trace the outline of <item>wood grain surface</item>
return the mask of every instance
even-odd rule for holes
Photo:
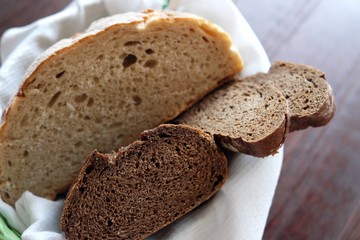
[[[284,162],[278,185],[263,239],[360,239],[360,76],[360,1],[314,0],[289,1],[281,0],[262,1],[258,0],[237,0],[236,4],[256,33],[272,61],[281,60],[288,60],[300,63],[305,63],[316,66],[324,71],[334,91],[337,107],[337,111],[333,120],[328,126],[316,129],[310,129],[290,134],[285,144],[285,153]]]
[[[337,108],[335,116],[331,123],[325,127],[291,133],[286,141],[284,163],[263,239],[360,239],[360,0],[301,0],[297,1],[279,0],[233,0],[243,14],[259,38],[272,61],[285,60],[313,65],[323,70],[334,91]],[[0,34],[10,27],[25,25],[37,19],[58,11],[68,4],[71,0],[0,0]]]

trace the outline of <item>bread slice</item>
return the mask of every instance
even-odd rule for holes
[[[264,75],[259,75],[256,81],[259,85],[270,84],[280,90],[284,95],[288,102],[290,121],[290,132],[303,129],[310,127],[318,127],[326,125],[332,118],[336,109],[333,93],[330,85],[326,80],[324,72],[312,66],[287,62],[277,62],[272,65],[268,74]]]
[[[82,168],[78,177],[68,193],[62,214],[61,227],[68,239],[143,239],[163,227],[179,218],[203,202],[207,200],[221,188],[227,176],[227,161],[223,153],[219,151],[211,135],[186,126],[166,124],[142,133],[140,139],[115,153],[109,154],[102,154],[96,151],[89,156]]]
[[[286,62],[278,62],[273,65],[268,73],[259,73],[253,76],[232,82],[213,92],[177,118],[175,122],[186,124],[214,134],[217,142],[223,147],[236,152],[240,152],[259,157],[264,157],[275,153],[285,140],[287,132],[303,129],[311,126],[316,127],[326,125],[332,118],[336,109],[332,90],[325,78],[324,73],[320,70],[310,66]]]
[[[48,50],[29,68],[28,73],[19,91],[5,115],[5,121],[0,130],[0,190],[2,199],[13,204],[23,191],[28,190],[39,196],[53,198],[59,192],[67,190],[77,174],[86,155],[96,148],[102,151],[109,151],[128,144],[134,140],[143,130],[152,128],[173,118],[242,69],[242,60],[233,48],[228,34],[206,20],[189,14],[172,12],[148,11],[144,13],[130,13],[105,18],[93,24],[86,32],[60,42]]]
[[[186,124],[214,134],[217,143],[226,148],[232,151],[239,152],[259,157],[264,157],[276,153],[284,141],[288,128],[287,104],[283,95],[273,87],[269,86],[261,86],[252,82],[256,80],[260,74],[256,74],[243,80],[237,79],[224,85],[207,96],[201,101],[178,117],[174,122]]]

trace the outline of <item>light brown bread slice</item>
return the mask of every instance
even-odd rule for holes
[[[256,85],[252,81],[258,78],[259,74],[247,78],[243,81],[238,79],[225,85],[211,93],[198,103],[177,118],[175,122],[186,124],[214,134],[217,143],[226,148],[233,151],[240,152],[259,157],[264,157],[275,153],[284,141],[288,129],[287,110],[287,104],[283,95],[273,87]]]
[[[274,154],[284,141],[287,132],[303,129],[311,126],[316,127],[326,125],[332,118],[336,109],[332,90],[325,78],[324,72],[311,66],[284,62],[278,62],[273,65],[268,73],[260,73],[228,84],[206,96],[203,100],[178,117],[175,121],[193,126],[214,134],[217,142],[227,149],[260,157]]]
[[[290,131],[300,130],[309,127],[318,127],[326,125],[332,118],[336,109],[333,93],[330,85],[326,80],[324,72],[312,66],[287,62],[275,62],[272,66],[268,74],[259,76],[256,80],[256,83],[261,85],[270,84],[283,93],[288,102],[290,121]]]
[[[143,239],[163,227],[179,218],[209,198],[218,191],[223,184],[227,176],[227,161],[223,153],[219,151],[211,135],[186,126],[176,125],[162,125],[152,130],[145,131],[138,140],[115,153],[109,154],[102,154],[96,151],[89,156],[82,168],[78,177],[70,190],[66,199],[62,215],[61,226],[66,235],[67,239],[126,239],[130,240]]]
[[[229,36],[216,26],[201,18],[184,13],[150,11],[143,13],[131,13],[110,17],[94,23],[86,32],[60,42],[43,54],[29,69],[26,77],[19,91],[5,114],[5,120],[0,130],[0,186],[1,198],[9,203],[13,203],[27,189],[39,196],[53,198],[57,193],[66,190],[78,173],[83,160],[89,152],[96,148],[102,151],[109,151],[128,144],[134,140],[141,131],[154,127],[175,117],[205,95],[241,70],[242,62],[237,52],[233,50]]]

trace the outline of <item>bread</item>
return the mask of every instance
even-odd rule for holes
[[[144,13],[128,13],[103,19],[93,24],[86,32],[60,42],[44,53],[29,69],[21,88],[4,115],[5,118],[0,130],[0,185],[1,199],[13,204],[23,191],[28,190],[41,197],[54,198],[57,193],[67,190],[77,174],[86,155],[96,148],[102,151],[109,151],[128,144],[134,140],[143,130],[155,127],[175,117],[209,92],[222,84],[242,69],[242,60],[233,48],[229,36],[216,26],[201,18],[189,14],[172,12],[148,11]]]
[[[211,135],[186,126],[166,124],[142,133],[140,139],[115,153],[109,154],[103,154],[96,151],[90,155],[81,169],[80,174],[71,188],[65,201],[61,222],[61,227],[68,239],[126,239],[130,240],[143,239],[163,227],[177,219],[214,195],[224,183],[227,176],[227,161],[223,153],[219,151]]]
[[[200,102],[196,104],[190,109],[178,117],[174,122],[185,124],[214,134],[217,143],[230,150],[247,154],[259,157],[264,157],[275,153],[284,141],[288,128],[287,104],[283,95],[273,87],[269,86],[261,86],[253,83],[259,74],[243,79],[237,79],[224,85],[207,96]]]
[[[257,84],[263,85],[266,84],[270,84],[280,90],[284,95],[288,102],[290,122],[290,132],[303,129],[310,127],[318,127],[326,125],[332,118],[336,110],[336,107],[332,90],[330,85],[326,80],[324,72],[312,66],[287,62],[277,62],[272,65],[267,75],[260,75],[256,80]]]
[[[322,71],[310,66],[286,62],[278,62],[273,65],[268,73],[262,73],[229,83],[205,97],[202,101],[196,104],[190,109],[178,117],[175,122],[186,124],[214,134],[217,142],[223,147],[232,151],[240,152],[259,157],[264,157],[275,153],[285,140],[287,132],[303,129],[311,126],[316,127],[326,125],[332,118],[335,112],[335,106],[333,94],[330,86],[326,80]]]

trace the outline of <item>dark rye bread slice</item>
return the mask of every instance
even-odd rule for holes
[[[233,49],[230,37],[223,30],[202,18],[184,13],[153,11],[142,13],[128,13],[109,17],[94,23],[86,32],[64,40],[56,44],[39,57],[29,69],[21,88],[5,115],[5,119],[0,129],[0,188],[1,198],[8,203],[14,203],[24,191],[28,190],[41,197],[54,198],[58,192],[66,191],[76,177],[84,158],[95,148],[105,152],[125,146],[135,140],[143,130],[155,127],[174,118],[208,93],[241,70],[242,62],[237,52]]]
[[[166,124],[142,133],[139,140],[120,150],[111,154],[104,154],[94,151],[88,158],[83,166],[77,179],[71,188],[65,201],[61,222],[61,227],[68,239],[143,239],[158,230],[179,218],[215,194],[224,183],[227,176],[227,161],[224,155],[217,147],[211,135],[187,126]]]
[[[255,81],[259,85],[269,84],[275,87],[282,92],[288,102],[290,122],[290,132],[303,129],[310,127],[318,127],[326,125],[332,118],[336,110],[333,93],[331,87],[327,81],[324,72],[312,66],[287,62],[276,62],[271,67],[268,74],[259,74]],[[248,80],[252,81],[255,79],[250,79]]]
[[[256,85],[252,82],[258,77],[258,74],[242,80],[237,79],[226,84],[208,95],[201,101],[174,120],[174,122],[186,124],[214,134],[216,142],[227,149],[259,157],[264,157],[276,153],[284,141],[288,129],[287,104],[283,95],[273,87]]]

